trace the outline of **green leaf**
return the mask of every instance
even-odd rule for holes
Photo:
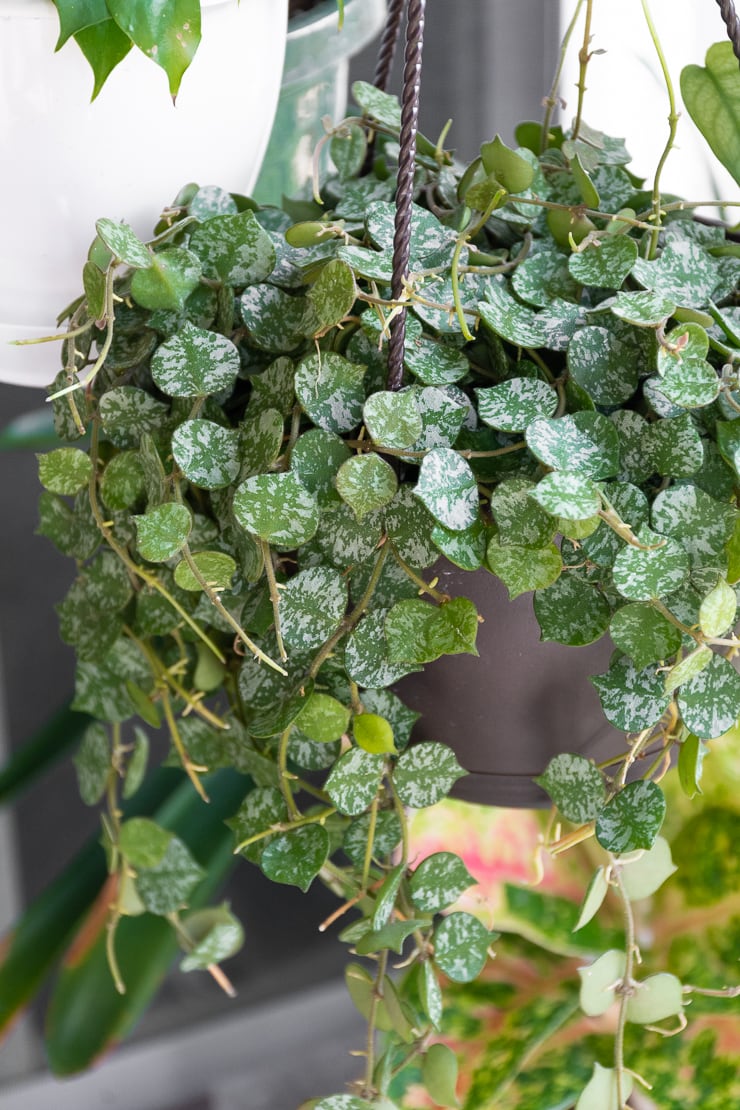
[[[425,507],[414,494],[413,488],[407,484],[403,484],[383,514],[385,530],[395,550],[402,559],[414,568],[425,568],[433,565],[438,559],[437,546],[433,539],[434,520]]]
[[[351,87],[351,92],[354,102],[369,116],[381,123],[385,124],[393,131],[400,132],[401,122],[401,110],[399,101],[397,97],[383,92],[373,85],[363,81],[355,81]]]
[[[410,391],[397,392],[381,391],[370,395],[366,400],[363,411],[363,419],[373,441],[378,445],[398,449],[411,447],[422,434],[423,424],[414,393]]]
[[[734,725],[740,714],[740,676],[730,662],[722,656],[714,654],[706,667],[681,687],[678,699],[679,711],[684,722],[690,731],[702,739],[709,739],[720,736]]]
[[[506,145],[498,134],[493,140],[482,144],[481,149],[481,159],[486,173],[495,178],[509,193],[521,193],[528,189],[533,181],[535,170],[528,160]]]
[[[362,694],[362,703],[365,711],[380,715],[388,721],[392,728],[396,744],[400,750],[404,748],[409,744],[412,728],[421,715],[410,709],[391,691],[382,689],[365,689]]]
[[[201,261],[208,277],[239,287],[264,281],[271,273],[275,265],[275,251],[270,236],[261,226],[250,209],[235,215],[214,216],[195,230],[190,239],[189,248]]]
[[[287,820],[288,813],[284,797],[277,786],[261,786],[252,790],[242,802],[238,811],[227,823],[234,833],[236,846],[253,836]],[[239,850],[241,855],[253,862],[258,862],[269,838],[264,838]]]
[[[637,531],[637,538],[645,549],[627,545],[616,558],[613,570],[615,586],[626,599],[637,601],[648,601],[673,593],[683,585],[689,574],[689,560],[686,551],[676,540],[658,535],[645,525]]]
[[[410,240],[410,258],[409,267],[411,271],[428,268],[447,266],[456,236],[454,229],[447,227],[429,210],[415,204],[412,206]],[[393,247],[395,235],[395,203],[383,201],[377,201],[369,205],[365,213],[365,222],[368,235],[374,244],[381,249]]]
[[[156,867],[162,860],[173,835],[171,831],[165,829],[150,819],[142,817],[134,817],[122,823],[119,838],[119,848],[124,857],[135,869]]]
[[[528,495],[535,489],[535,483],[526,477],[514,477],[503,481],[492,491],[490,501],[491,511],[498,527],[498,538],[501,545],[511,544],[528,547],[541,548],[552,540],[557,528],[557,520],[544,510]]]
[[[138,445],[142,435],[146,433],[157,434],[166,425],[168,414],[167,406],[142,390],[132,386],[120,386],[106,392],[100,399],[100,413],[103,429],[116,445],[123,446]]]
[[[680,80],[681,94],[689,114],[718,159],[740,185],[740,96],[737,83],[737,60],[734,55],[731,42],[723,42],[710,45],[705,58],[705,68],[695,65],[686,66],[681,72]]]
[[[233,388],[240,366],[240,357],[236,347],[227,337],[196,327],[187,321],[180,331],[156,350],[151,361],[152,377],[161,390],[173,397],[200,397]]]
[[[680,747],[678,761],[678,776],[683,792],[690,798],[695,797],[697,793],[702,793],[700,786],[703,770],[703,761],[709,749],[694,733],[688,735]]]
[[[307,356],[301,361],[296,369],[295,382],[296,395],[307,414],[318,427],[334,433],[347,433],[361,423],[365,395],[363,380],[366,370],[363,365],[351,362],[340,355],[329,352]]]
[[[576,330],[568,348],[567,359],[569,372],[572,379],[585,390],[596,404],[607,406],[620,405],[631,398],[638,386],[640,366],[635,362],[633,349],[621,340],[619,335],[605,327],[584,327]]]
[[[671,699],[665,688],[664,678],[654,665],[639,669],[628,658],[617,658],[605,674],[592,677],[591,681],[599,694],[605,715],[612,724],[626,732],[639,731],[656,723],[661,718]]]
[[[476,978],[485,965],[488,951],[492,938],[490,933],[476,917],[464,912],[457,912],[444,917],[435,930],[434,937],[434,961],[443,972],[454,982],[464,983]]]
[[[186,915],[182,920],[182,925],[191,939],[195,942],[194,947],[188,949],[186,955],[180,964],[180,970],[184,972],[206,969],[232,956],[243,946],[244,932],[239,920],[230,912],[228,902],[216,907],[212,907]]]
[[[456,1089],[458,1074],[458,1062],[455,1053],[448,1045],[441,1043],[433,1043],[427,1050],[423,1058],[422,1079],[427,1091],[434,1102],[443,1107],[459,1107],[459,1102],[456,1095]]]
[[[175,912],[187,903],[189,896],[205,874],[203,870],[197,863],[184,843],[176,836],[172,836],[162,857],[156,865],[141,869],[137,874],[136,885],[137,892],[146,909],[151,913],[163,916]]]
[[[627,1005],[627,1021],[643,1025],[652,1024],[683,1013],[684,997],[681,981],[674,975],[667,973],[660,973],[649,977],[638,984],[636,992],[630,996]]]
[[[74,758],[74,763],[81,800],[87,805],[96,805],[103,797],[111,770],[111,749],[107,728],[103,723],[93,722],[85,731],[79,748]]]
[[[260,865],[265,875],[273,881],[296,886],[306,892],[326,861],[330,849],[329,834],[322,825],[314,824],[301,827],[286,833],[275,835],[265,847],[260,860]]]
[[[383,717],[377,714],[365,712],[354,716],[352,724],[353,737],[357,745],[365,751],[376,754],[398,754],[394,741],[393,730],[389,722]]]
[[[618,1104],[619,1100],[616,1073],[615,1069],[604,1067],[596,1061],[593,1066],[593,1073],[589,1081],[579,1097],[575,1110],[620,1110]],[[633,1076],[628,1072],[624,1072],[622,1079],[622,1099],[629,1098],[633,1087]]]
[[[44,488],[54,493],[65,495],[73,495],[88,484],[92,471],[92,463],[85,451],[71,447],[62,447],[37,457],[39,466],[39,479]]]
[[[189,419],[176,428],[172,436],[172,453],[176,463],[187,479],[203,489],[214,490],[223,488],[232,484],[238,476],[240,465],[238,446],[239,442],[238,432],[205,419]]]
[[[580,290],[578,284],[570,275],[568,271],[567,259],[560,250],[541,249],[534,253],[530,253],[525,260],[516,267],[511,276],[512,287],[521,299],[537,307],[548,308],[553,300],[558,298],[578,302],[580,298]]]
[[[123,451],[112,457],[105,467],[100,482],[100,493],[103,501],[110,510],[118,511],[129,508],[139,500],[144,492],[144,474],[138,453],[131,451]]]
[[[394,497],[398,487],[396,475],[390,464],[376,454],[366,454],[352,457],[342,464],[336,476],[336,488],[342,498],[352,509],[357,519],[361,520],[369,513],[377,510],[388,504]]]
[[[473,603],[466,598],[460,597],[452,599],[440,607],[415,598],[401,601],[392,607],[386,618],[385,627],[390,662],[429,663],[444,654],[478,654],[475,645],[478,628],[478,613]]]
[[[313,567],[292,577],[280,592],[279,613],[285,643],[299,650],[316,650],[335,632],[346,611],[348,598],[347,581],[336,571],[327,567]]]
[[[98,718],[112,722],[126,720],[134,714],[135,708],[127,689],[127,682],[134,682],[147,692],[152,687],[152,676],[148,663],[144,660],[138,648],[130,641],[122,637],[113,646],[103,659],[92,662],[79,662],[76,673],[76,687],[73,708],[85,711]]]
[[[713,651],[706,645],[700,645],[683,657],[666,672],[664,678],[664,686],[667,693],[671,693],[679,686],[688,681],[703,670],[710,662],[713,657]]]
[[[534,779],[545,790],[564,817],[575,824],[582,825],[594,820],[603,806],[606,796],[604,780],[602,775],[590,759],[574,754],[562,754],[552,758],[543,774]]]
[[[651,781],[638,781],[627,785],[602,809],[596,820],[596,839],[608,851],[619,854],[652,847],[660,830],[665,815],[666,800],[659,786]]]
[[[199,284],[201,269],[198,257],[185,248],[173,247],[153,254],[150,268],[146,270],[137,270],[132,277],[131,294],[135,301],[143,307],[154,311],[160,309],[176,311],[182,311],[189,296]]]
[[[281,547],[297,547],[307,542],[316,532],[319,521],[319,511],[315,497],[308,492],[292,472],[253,476],[239,485],[234,496],[233,509],[236,519],[244,529],[266,541]]]
[[[432,386],[443,386],[453,384],[466,377],[471,369],[464,353],[451,343],[433,339],[424,333],[410,338],[407,333],[404,362],[407,368],[421,384]]]
[[[376,929],[372,929],[364,934],[354,945],[355,949],[359,955],[366,955],[387,949],[394,951],[401,955],[408,937],[421,928],[428,925],[428,920],[424,919],[407,918],[403,920],[395,920]]]
[[[117,25],[113,18],[108,18],[99,23],[85,27],[74,33],[74,39],[93,70],[94,82],[91,100],[95,100],[113,69],[126,57],[133,45],[130,39]]]
[[[580,1007],[588,1017],[597,1017],[605,1013],[616,1000],[616,986],[625,974],[626,958],[624,951],[612,949],[602,955],[588,967],[577,969],[581,978]]]
[[[372,919],[372,931],[379,931],[389,922],[394,909],[399,889],[406,869],[403,863],[393,868],[385,877],[377,893]]]
[[[432,962],[427,960],[422,962],[419,977],[419,994],[422,1007],[435,1029],[439,1029],[442,1021],[443,1013],[443,1001],[442,992]]]
[[[241,464],[239,478],[243,479],[270,470],[279,456],[283,446],[283,417],[279,411],[273,408],[269,408],[248,416],[239,425]]]
[[[385,766],[385,761],[382,755],[369,753],[357,748],[353,748],[344,754],[335,765],[326,782],[324,788],[339,811],[350,816],[357,816],[366,810],[377,794]]]
[[[332,433],[316,428],[308,430],[301,435],[291,451],[290,459],[291,469],[309,492],[313,493],[322,509],[337,504],[340,500],[335,486],[337,472],[343,463],[352,456],[350,450],[340,438]]]
[[[654,894],[677,869],[672,860],[670,845],[663,837],[657,837],[651,849],[639,855],[638,859],[620,860],[622,885],[631,901],[641,900]]]
[[[489,542],[486,555],[486,562],[491,571],[503,581],[507,588],[511,600],[524,593],[549,587],[558,579],[562,569],[562,559],[559,549],[553,544],[540,548],[523,547],[512,544],[502,545],[498,536],[493,536]]]
[[[701,439],[690,414],[686,413],[679,416],[659,420],[650,426],[647,440],[649,453],[654,469],[661,475],[675,478],[690,477],[698,471],[704,462],[704,451]]]
[[[582,903],[578,919],[573,928],[573,932],[578,931],[591,921],[599,910],[609,890],[609,884],[607,880],[604,867],[600,867],[595,872],[590,882]]]
[[[127,223],[123,222],[118,223],[108,218],[101,218],[96,223],[97,234],[116,259],[132,267],[148,269],[152,263],[152,254]]]
[[[416,809],[433,805],[445,797],[456,781],[467,773],[459,764],[454,752],[444,744],[433,742],[426,742],[404,752],[399,759],[394,772],[394,780],[399,798],[404,804]]]
[[[234,215],[238,213],[236,202],[230,193],[218,186],[209,185],[198,188],[188,205],[188,214],[201,222],[205,221],[219,215]]]
[[[317,278],[310,288],[307,297],[312,308],[318,325],[317,330],[324,331],[336,326],[351,312],[356,298],[356,289],[353,271],[347,263],[339,259],[332,259],[321,268]]]
[[[630,272],[638,256],[638,247],[637,242],[626,235],[615,235],[589,244],[582,250],[572,253],[568,260],[568,267],[571,274],[578,282],[584,285],[612,289],[619,289]]]
[[[123,798],[127,799],[131,797],[137,792],[143,781],[146,773],[149,753],[149,741],[147,735],[137,726],[134,731],[134,739],[131,752],[128,758],[122,791]],[[157,714],[157,723],[152,727],[159,727],[159,719]]]
[[[537,419],[530,424],[525,432],[529,448],[541,462],[550,467],[561,470],[574,470],[582,476],[596,479],[614,476],[619,470],[619,438],[613,424],[604,416],[596,412],[583,411],[555,419]]]
[[[373,859],[382,860],[390,856],[401,840],[402,833],[397,814],[389,810],[382,810],[377,814],[372,851]],[[346,832],[342,847],[352,862],[359,867],[363,864],[370,828],[371,818],[369,813],[352,822]]]
[[[142,0],[106,0],[108,9],[118,25],[140,50],[164,69],[167,74],[170,94],[174,99],[177,95],[183,74],[190,64],[200,42],[201,34],[200,3],[196,0],[171,0],[166,4],[152,4]]]
[[[424,859],[414,870],[409,883],[409,890],[413,904],[422,912],[433,914],[453,904],[472,885],[478,882],[468,871],[462,859],[453,853],[447,852],[437,852]]]
[[[512,433],[525,431],[528,425],[538,417],[552,417],[557,408],[557,394],[550,385],[537,379],[527,378],[513,378],[496,386],[476,389],[479,416],[483,422],[494,428]]]
[[[236,562],[230,555],[220,551],[200,551],[192,554],[192,560],[199,572],[213,590],[220,591],[231,589],[232,580],[237,568]],[[174,573],[175,582],[182,589],[190,591],[200,591],[204,588],[186,560],[182,560],[176,567]]]
[[[340,181],[345,181],[358,175],[363,165],[367,149],[367,141],[364,129],[356,124],[347,124],[333,134],[329,145],[330,155],[338,172]]]
[[[168,503],[154,507],[142,516],[133,517],[137,532],[137,547],[141,557],[150,562],[165,562],[178,552],[188,540],[192,526],[192,517],[189,509],[181,503]]]
[[[602,505],[598,486],[590,479],[570,470],[558,470],[545,475],[536,486],[531,488],[529,495],[549,515],[567,520],[585,520],[595,515]]]
[[[415,493],[438,522],[450,530],[461,531],[471,526],[478,517],[478,498],[477,483],[469,464],[456,452],[448,448],[438,448],[428,452],[423,460]]]
[[[101,269],[93,262],[88,259],[83,268],[83,286],[90,316],[95,320],[99,320],[105,315],[106,281],[105,276]]]
[[[687,551],[694,561],[700,565],[707,562],[712,563],[724,554],[724,550],[733,533],[737,512],[734,505],[717,501],[698,487],[691,485],[682,485],[663,490],[654,500],[651,512],[652,526],[658,532],[675,537]]]
[[[622,607],[613,614],[609,631],[612,639],[617,647],[631,658],[638,670],[651,664],[670,658],[681,646],[681,632],[649,603],[636,602]]]
[[[290,294],[274,285],[259,283],[248,286],[239,299],[239,313],[248,331],[251,344],[264,351],[281,353],[299,346],[312,329],[311,323],[307,318],[307,302],[304,296]],[[291,375],[291,393],[293,384]]]
[[[577,572],[566,568],[556,581],[544,589],[536,591],[534,599],[534,610],[541,632],[541,640],[552,640],[573,646],[583,646],[600,638],[608,630],[611,614],[611,607],[601,591]]]
[[[341,738],[348,728],[350,715],[350,711],[336,699],[327,694],[314,691],[295,720],[295,725],[311,740],[321,743],[331,743]]]
[[[674,314],[677,305],[666,296],[650,291],[643,292],[619,292],[611,308],[612,312],[619,318],[636,326],[649,327],[655,327],[661,325]]]
[[[456,532],[445,528],[441,525],[435,525],[431,533],[432,541],[439,550],[453,564],[465,570],[471,571],[476,570],[480,567],[485,557],[486,551],[487,530],[482,520],[478,519],[470,528]]]
[[[68,39],[84,28],[103,22],[110,17],[105,0],[60,0],[54,0],[59,19],[59,35],[55,48],[55,52],[62,48]]]
[[[359,685],[373,688],[391,685],[406,675],[420,669],[415,664],[391,662],[385,632],[386,610],[377,610],[362,619],[348,639],[345,648],[345,665],[348,676]]]

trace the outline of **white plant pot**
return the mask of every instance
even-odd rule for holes
[[[12,341],[55,333],[55,316],[81,292],[81,270],[99,216],[127,220],[144,239],[149,237],[159,211],[189,180],[249,193],[256,179],[270,133],[281,82],[287,26],[287,0],[202,0],[202,41],[173,107],[164,71],[134,48],[110,77],[97,99],[91,104],[92,73],[74,41],[54,55],[59,20],[51,0],[0,0],[0,148],[4,158],[0,179],[0,382],[45,387],[59,370],[59,345],[11,346]]]

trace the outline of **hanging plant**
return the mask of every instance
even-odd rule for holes
[[[580,1007],[587,1016],[618,1012],[613,1060],[585,1080],[577,1109],[624,1105],[633,1081],[625,1051],[625,1024],[672,1032],[695,990],[671,972],[639,965],[633,903],[658,889],[674,868],[661,832],[667,807],[661,781],[674,761],[687,794],[698,791],[707,745],[738,725],[740,698],[735,627],[740,560],[737,496],[740,452],[738,249],[722,227],[694,220],[690,203],[661,196],[659,174],[648,191],[631,173],[625,141],[597,132],[583,121],[584,64],[573,128],[552,125],[553,90],[544,124],[521,124],[515,150],[496,137],[462,170],[442,145],[415,135],[413,105],[360,82],[352,90],[360,112],[326,137],[335,169],[313,202],[262,208],[214,187],[184,189],[145,244],[125,225],[101,218],[83,275],[84,294],[68,311],[62,369],[51,392],[61,447],[40,458],[42,532],[78,564],[78,577],[59,607],[62,637],[78,651],[76,706],[95,718],[75,759],[85,802],[104,800],[108,922],[96,942],[122,992],[130,973],[119,959],[118,925],[128,954],[153,915],[170,923],[185,950],[184,969],[217,968],[242,940],[229,909],[197,910],[224,854],[214,832],[205,859],[186,822],[122,815],[121,798],[134,794],[146,769],[148,743],[142,725],[167,728],[172,763],[188,775],[188,815],[213,796],[218,827],[227,804],[233,849],[275,881],[308,889],[317,878],[338,893],[339,907],[328,922],[357,955],[347,970],[348,991],[370,1025],[363,1070],[353,1094],[324,1098],[315,1110],[397,1106],[394,1077],[418,1057],[432,1099],[454,1106],[456,1063],[451,1049],[434,1042],[443,1024],[441,978],[463,985],[478,977],[497,938],[473,913],[452,908],[472,879],[460,856],[444,850],[419,863],[409,855],[408,812],[437,804],[465,775],[451,734],[414,744],[415,717],[394,689],[400,680],[451,655],[475,656],[480,614],[472,600],[440,589],[440,567],[497,575],[512,596],[530,592],[543,638],[583,646],[610,634],[616,649],[609,668],[592,678],[607,721],[624,737],[604,765],[565,750],[540,769],[539,781],[558,812],[546,844],[555,854],[589,841],[597,858],[576,929],[593,919],[606,898],[621,906],[623,931],[598,930],[581,976]],[[81,961],[65,970],[52,1011],[50,1056],[58,1071],[74,1070],[58,1043],[69,998],[89,970]],[[483,660],[472,660],[485,686],[492,684]]]

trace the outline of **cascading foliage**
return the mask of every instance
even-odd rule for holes
[[[394,682],[447,654],[476,653],[477,612],[471,600],[439,592],[435,568],[440,560],[500,577],[512,597],[531,592],[543,639],[578,646],[610,634],[616,649],[609,670],[593,679],[607,719],[626,735],[609,767],[563,752],[539,779],[560,813],[556,849],[592,839],[597,863],[576,928],[590,923],[606,897],[622,905],[623,932],[582,974],[579,1005],[590,1016],[616,1011],[616,1052],[584,1082],[577,1110],[623,1105],[633,1082],[624,1055],[624,1025],[683,1024],[687,990],[675,974],[638,965],[632,902],[652,894],[674,870],[662,829],[666,805],[660,781],[674,761],[688,794],[697,790],[708,742],[735,727],[740,713],[740,678],[733,664],[740,544],[736,499],[740,458],[740,251],[722,227],[696,221],[685,203],[646,191],[630,172],[626,145],[579,122],[575,132],[525,123],[513,150],[496,137],[464,171],[438,145],[418,141],[403,388],[387,392],[387,324],[400,305],[390,300],[399,106],[395,99],[359,83],[353,93],[364,115],[335,128],[328,141],[333,167],[316,202],[264,208],[215,187],[186,187],[145,244],[125,225],[102,219],[84,271],[84,296],[72,306],[53,401],[58,434],[70,444],[41,457],[41,531],[78,564],[78,577],[58,608],[62,636],[78,652],[76,706],[95,717],[75,761],[85,802],[107,797],[103,825],[111,875],[109,959],[117,977],[115,923],[146,912],[170,919],[186,951],[184,967],[212,969],[240,943],[240,928],[226,908],[187,913],[204,871],[182,839],[147,817],[121,819],[119,794],[134,794],[148,762],[144,725],[168,729],[170,755],[205,798],[204,772],[229,767],[244,775],[242,804],[230,820],[234,849],[275,881],[307,889],[318,877],[341,898],[334,923],[354,952],[346,984],[372,1029],[355,1092],[321,1099],[316,1110],[400,1106],[399,1073],[416,1061],[434,1104],[454,1105],[455,1056],[435,1039],[444,1019],[439,975],[463,984],[477,977],[496,938],[472,913],[449,909],[473,880],[458,855],[443,851],[419,863],[409,858],[407,812],[439,802],[464,773],[447,741],[409,745],[415,716],[393,691]],[[377,134],[372,172],[363,175],[369,127]]]

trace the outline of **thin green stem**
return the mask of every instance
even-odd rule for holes
[[[584,98],[586,90],[586,79],[587,69],[591,56],[590,49],[592,12],[593,0],[586,0],[586,8],[583,43],[579,53],[579,77],[577,85],[578,91],[577,111],[572,134],[572,142],[577,141],[582,121],[582,113]]]
[[[559,55],[558,61],[549,95],[545,98],[544,103],[546,109],[543,121],[540,143],[540,154],[544,153],[547,148],[549,134],[553,113],[559,102],[558,92],[564,64],[571,38],[577,23],[584,0],[578,0],[574,14],[562,40]]]
[[[168,691],[165,688],[162,692],[162,706],[170,737],[175,748],[184,770],[190,779],[196,791],[205,803],[210,801],[198,776],[200,769],[191,761],[184,744],[173,712]]]
[[[371,804],[369,816],[369,824],[367,840],[362,872],[361,889],[366,892],[368,886],[374,846],[375,834],[377,824],[378,808],[379,800],[377,792]]]
[[[652,194],[654,226],[651,233],[647,258],[654,258],[658,243],[662,213],[660,199],[660,180],[665,163],[674,145],[679,117],[677,110],[674,89],[664,53],[649,8],[648,0],[641,0],[644,15],[652,41],[659,60],[669,101],[669,113],[668,117],[669,135],[656,169],[653,181]]]
[[[336,807],[330,805],[317,814],[299,816],[289,823],[280,823],[254,834],[240,842],[233,851],[237,854],[247,847],[277,833],[291,831],[298,827],[316,824],[322,825],[328,817],[337,812]]]
[[[288,811],[291,822],[298,822],[302,818],[297,806],[290,785],[287,764],[288,749],[292,725],[285,729],[281,735],[278,748],[278,765],[280,786]]]
[[[273,562],[271,549],[267,541],[260,539],[260,543],[273,613],[274,629],[281,662],[286,662],[287,658],[281,630],[279,607],[280,600]]]
[[[613,880],[622,902],[625,933],[625,952],[626,958],[624,975],[619,993],[619,1009],[615,1039],[614,1061],[617,1092],[617,1110],[626,1110],[626,1098],[624,1088],[625,1065],[624,1060],[624,1038],[629,1000],[634,989],[634,981],[633,977],[636,951],[635,923],[631,905],[622,877],[620,864],[614,856],[610,855]]]
[[[48,396],[46,401],[51,401],[65,395],[73,392],[80,388],[85,388],[92,383],[103,365],[112,345],[115,319],[114,306],[114,267],[110,264],[105,277],[105,309],[104,316],[106,323],[106,335],[98,356],[91,369],[84,378],[65,387]]]
[[[411,581],[418,587],[420,592],[427,594],[434,599],[437,603],[442,604],[449,600],[449,596],[428,583],[401,557],[396,548],[392,543],[391,548],[393,556],[398,565]]]
[[[373,1097],[375,1093],[373,1081],[375,1065],[375,1048],[376,1028],[379,1006],[383,996],[383,984],[387,970],[388,956],[388,950],[384,949],[379,956],[378,965],[368,1018],[368,1023],[366,1047],[365,1075],[363,1097],[368,1098]]]
[[[364,613],[378,584],[389,549],[387,541],[380,547],[377,559],[364,594],[355,608],[340,624],[335,632],[318,651],[308,671],[308,677],[315,678],[323,664],[343,637],[354,628]]]

